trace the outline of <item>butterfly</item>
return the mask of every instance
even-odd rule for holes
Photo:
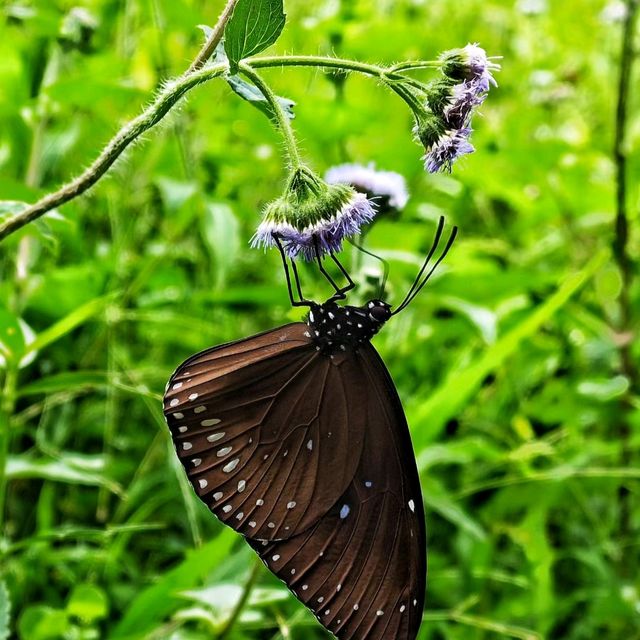
[[[406,418],[393,381],[370,340],[385,323],[413,300],[451,247],[458,229],[454,228],[442,254],[427,273],[427,267],[440,241],[445,222],[441,217],[431,250],[403,302],[395,309],[379,298],[360,306],[340,305],[353,280],[323,304],[303,299],[295,263],[291,262],[300,299],[295,299],[285,253],[280,245],[291,303],[309,308],[307,319],[203,351],[184,361],[170,378],[164,400],[164,411],[177,454],[197,495],[221,521],[243,535],[264,562],[316,616],[321,625],[341,640],[415,640],[422,620],[426,586],[426,530],[420,483]]]

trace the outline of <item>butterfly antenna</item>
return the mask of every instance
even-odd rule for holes
[[[380,284],[378,295],[378,299],[383,299],[387,281],[389,273],[389,264],[387,260],[376,254],[366,249],[361,245],[353,241],[349,241],[353,246],[361,252],[381,262],[383,266],[383,276],[382,280]]]
[[[288,292],[292,306],[296,307],[303,306],[310,306],[310,302],[304,298],[302,291],[298,272],[293,259],[291,259],[291,266],[293,271],[297,292],[299,297],[299,301],[296,301],[294,296],[289,268],[286,253],[279,236],[274,233],[272,235],[280,254],[283,265],[287,283]]]
[[[442,253],[435,263],[426,275],[422,277],[426,268],[438,245],[442,230],[444,219],[441,217],[439,226],[431,249],[417,277],[402,303],[391,313],[394,315],[406,308],[413,300],[429,280],[437,268],[447,255],[457,236],[458,228],[454,226],[446,245]]]

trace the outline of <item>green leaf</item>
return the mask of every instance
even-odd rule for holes
[[[26,608],[20,618],[18,626],[20,635],[20,638],[31,640],[58,640],[59,638],[66,637],[70,627],[66,612],[43,605],[37,605]]]
[[[257,54],[276,42],[284,27],[286,19],[282,0],[239,0],[225,30],[225,50],[229,59],[231,73],[237,73],[238,63],[249,56]]]
[[[272,107],[261,92],[251,83],[243,79],[237,75],[226,76],[227,82],[235,93],[258,109],[273,121],[276,122],[276,116],[273,111]],[[295,115],[293,108],[297,105],[294,101],[285,97],[276,96],[286,116],[290,119],[294,119]]]
[[[235,261],[240,247],[239,224],[234,212],[228,204],[211,202],[206,206],[206,214],[202,220],[203,234],[207,245],[215,260],[215,275],[217,287],[222,287],[225,283],[227,274]]]
[[[481,357],[462,370],[451,371],[442,384],[418,410],[411,420],[416,424],[421,424],[425,427],[414,431],[415,445],[418,450],[437,438],[447,421],[461,411],[485,378],[515,352],[522,343],[533,335],[561,309],[598,271],[609,258],[609,251],[605,249],[596,255],[582,270],[568,278],[552,296],[522,322],[516,326],[485,351]]]
[[[76,371],[74,372],[64,372],[41,378],[23,386],[18,389],[18,396],[25,396],[73,391],[105,387],[108,383],[108,375],[106,372],[92,371]]]
[[[69,599],[66,610],[69,615],[78,618],[84,622],[89,624],[106,617],[108,610],[108,602],[105,594],[101,589],[94,585],[86,584],[80,584],[75,587]]]
[[[8,640],[10,633],[10,622],[11,604],[9,592],[4,582],[0,582],[0,640]]]
[[[9,456],[6,472],[8,479],[44,479],[57,482],[93,486],[103,486],[119,495],[122,491],[119,485],[102,473],[105,467],[105,458],[102,454],[93,456],[68,453],[62,453],[58,459],[42,458],[36,458],[30,455],[13,455]]]
[[[65,317],[51,326],[47,329],[39,333],[36,339],[25,349],[25,353],[31,353],[43,348],[56,341],[104,310],[105,306],[115,296],[112,295],[92,300],[73,311]]]
[[[159,582],[144,590],[135,598],[109,637],[113,640],[121,640],[145,637],[146,632],[154,628],[165,618],[180,606],[179,592],[198,586],[211,571],[226,560],[236,537],[233,531],[226,529],[220,533],[218,537],[199,548],[188,553],[186,559],[174,569],[166,572]]]

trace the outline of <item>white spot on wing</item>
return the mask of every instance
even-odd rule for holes
[[[258,499],[256,502],[256,506],[263,506],[264,504],[264,500],[262,499]]]
[[[294,509],[297,503],[294,501],[292,501],[288,503],[287,506],[288,509]]]
[[[193,393],[189,395],[188,399],[191,401],[193,401],[197,399],[198,397],[198,393]]]
[[[340,517],[341,519],[345,519],[349,514],[350,513],[350,509],[349,505],[344,504],[340,512]]]
[[[213,497],[216,502],[223,498],[223,493],[221,492],[216,492],[213,496]]]
[[[173,390],[175,390],[179,389],[183,386],[183,382],[179,382],[173,385]]]
[[[180,403],[179,399],[175,398],[170,401],[170,407],[174,407],[178,405]]]
[[[230,453],[232,450],[232,446],[227,446],[229,447],[224,447],[217,451],[216,455],[218,456],[216,457],[223,457]]]
[[[200,458],[193,458],[191,462],[195,466],[193,467],[197,467],[202,463],[202,459]]]
[[[202,478],[198,480],[200,487],[200,488],[204,488],[208,485],[208,481],[206,479],[202,479]]]
[[[202,405],[200,405],[194,409],[194,413],[198,414],[203,412],[206,411],[206,406]]]
[[[276,562],[280,559],[281,556],[276,554],[272,558],[273,561]]]
[[[206,427],[214,426],[220,423],[221,421],[220,419],[214,418],[212,419],[208,419],[201,421],[201,426]]]
[[[240,461],[239,458],[235,458],[222,468],[225,473],[229,473],[231,472],[236,468]]]
[[[409,507],[413,513],[414,511],[415,513],[415,504],[413,499],[412,499],[408,502]]]
[[[193,446],[191,442],[184,442],[183,445],[183,450],[187,451],[188,450],[192,449],[192,445]]]
[[[232,510],[232,506],[230,505],[226,505],[223,507],[223,511],[226,513],[228,513]]]
[[[380,617],[384,615],[384,611],[380,610],[379,609],[376,613],[377,616]]]
[[[313,441],[314,440],[310,439],[307,444],[307,449],[311,451],[313,450]]]
[[[178,419],[182,419],[184,418],[184,414],[180,412],[177,412],[173,414],[174,418]]]
[[[212,443],[221,440],[225,435],[224,431],[219,433],[215,433],[208,436],[207,435],[207,440]]]
[[[180,433],[185,433],[187,430],[187,426],[180,426],[178,429]]]
[[[239,493],[241,493],[245,490],[246,486],[246,481],[244,480],[240,480],[237,487]]]

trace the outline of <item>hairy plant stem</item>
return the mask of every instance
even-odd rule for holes
[[[183,76],[186,76],[202,68],[212,56],[224,35],[224,31],[228,22],[239,0],[228,0],[226,5],[202,50],[199,53]]]
[[[276,117],[277,123],[286,145],[287,154],[290,164],[292,170],[298,169],[303,166],[295,136],[290,120],[284,111],[277,97],[270,87],[252,67],[246,63],[241,63],[239,67],[242,73],[249,78],[263,95],[271,107]]]
[[[106,146],[95,161],[80,175],[54,192],[46,195],[37,202],[0,224],[0,241],[52,210],[74,199],[87,191],[100,180],[129,146],[143,134],[161,121],[185,94],[196,86],[223,74],[229,68],[226,63],[208,67],[204,66],[222,39],[225,26],[232,14],[238,0],[229,0],[207,42],[187,71],[177,79],[167,83],[150,106],[140,115],[124,126]],[[301,66],[353,71],[377,78],[404,100],[414,112],[418,107],[415,96],[402,85],[411,86],[418,90],[424,89],[423,83],[398,73],[398,66],[389,68],[341,58],[317,56],[250,57],[245,63],[243,71],[258,78],[256,84],[260,90],[266,89],[265,97],[272,103],[282,131],[286,139],[288,151],[293,165],[301,162],[291,127],[275,96],[268,86],[254,71],[258,68]],[[406,64],[403,68],[416,69],[437,66],[437,62],[421,61]]]
[[[635,266],[628,251],[629,231],[629,218],[627,206],[627,157],[626,142],[628,126],[629,98],[633,66],[635,57],[634,44],[640,0],[626,0],[626,13],[623,30],[614,145],[613,153],[616,167],[616,205],[615,234],[613,244],[613,254],[621,275],[622,283],[619,299],[619,311],[620,315],[617,328],[620,342],[619,348],[621,373],[629,380],[629,390],[623,400],[620,436],[622,445],[621,464],[625,468],[632,464],[633,456],[631,439],[632,433],[630,422],[633,395],[640,391],[640,377],[638,368],[633,358],[632,348],[637,327],[631,296]],[[619,533],[622,545],[631,533],[632,522],[631,491],[623,484],[619,492],[620,515],[619,520]],[[635,571],[633,563],[621,559],[623,572],[628,575]]]
[[[2,393],[0,400],[0,537],[4,529],[5,515],[5,508],[7,485],[7,473],[8,457],[10,448],[12,417],[15,409],[18,375],[17,364],[12,363],[9,359],[8,353],[6,357],[7,362]]]
[[[11,234],[55,208],[64,204],[84,193],[98,181],[111,167],[120,156],[137,138],[157,124],[186,93],[194,87],[222,74],[227,68],[227,64],[220,64],[191,73],[167,84],[154,101],[142,114],[127,124],[107,145],[95,161],[79,176],[55,192],[47,195],[34,204],[0,224],[0,241]]]

